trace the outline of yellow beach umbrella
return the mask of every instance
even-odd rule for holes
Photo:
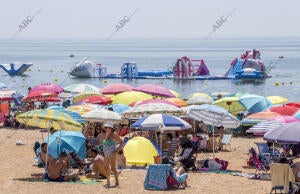
[[[217,105],[229,111],[230,112],[235,114],[236,113],[240,111],[245,111],[245,107],[239,102],[239,98],[235,97],[227,97],[220,99],[215,101],[215,102],[212,103],[215,105]]]
[[[143,92],[133,91],[127,91],[129,92],[125,92],[115,95],[112,100],[113,100],[112,104],[122,104],[129,105],[134,102],[146,100],[148,100],[154,98],[150,95]]]
[[[283,104],[289,101],[288,100],[288,99],[282,96],[268,96],[267,99],[273,104]]]
[[[191,95],[193,96],[192,97],[201,96],[208,97],[206,98],[211,98],[211,96],[205,93],[195,93]]]
[[[74,120],[72,117],[67,114],[57,110],[40,109],[36,109],[36,110],[29,111],[19,115],[16,118],[19,122],[29,126],[43,128],[48,129],[52,127],[56,130],[63,130],[61,129],[76,131],[81,131],[82,129],[82,125]]]

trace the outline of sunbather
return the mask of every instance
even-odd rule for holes
[[[76,174],[70,174],[68,173],[66,168],[66,164],[68,161],[68,154],[67,156],[66,152],[61,152],[58,158],[56,159],[54,159],[49,162],[48,171],[48,179],[51,181],[55,181],[59,182],[71,180],[76,180],[77,176]]]
[[[89,161],[93,162],[93,173],[87,175],[87,177],[92,178],[100,179],[99,178],[100,176],[105,177],[106,173],[104,166],[104,157],[98,154],[98,153],[97,149],[92,148],[91,151],[91,159],[90,157]]]

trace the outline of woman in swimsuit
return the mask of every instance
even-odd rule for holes
[[[109,122],[107,122],[104,124],[104,128],[106,135],[106,136],[103,142],[104,161],[104,165],[106,172],[107,183],[106,186],[109,187],[110,187],[110,172],[112,171],[115,177],[115,185],[117,186],[119,185],[118,174],[116,168],[116,161],[117,153],[121,150],[123,149],[123,142],[119,136],[115,133],[113,127],[113,123]],[[116,143],[120,144],[118,145],[120,146],[116,147]]]

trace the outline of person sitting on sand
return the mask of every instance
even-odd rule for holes
[[[48,154],[47,156],[47,154],[48,144],[46,143],[42,143],[41,146],[41,154],[40,156],[44,166],[45,164],[46,166],[46,160],[47,162],[47,167],[49,164],[49,162],[53,160],[52,156]]]
[[[48,171],[48,177],[49,181],[54,181],[59,182],[72,180],[76,180],[77,176],[76,174],[68,174],[67,172],[66,165],[68,161],[68,156],[66,152],[61,152],[58,158],[56,159],[54,159],[49,162]]]
[[[93,173],[91,174],[87,174],[87,177],[90,178],[94,178],[99,179],[99,176],[105,177],[106,173],[106,171],[104,167],[104,157],[101,155],[99,155],[97,149],[93,148],[91,150],[90,156],[91,158],[87,159],[93,163]]]

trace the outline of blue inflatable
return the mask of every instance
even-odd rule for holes
[[[21,75],[22,74],[27,71],[28,68],[34,64],[30,63],[26,63],[19,65],[17,65],[13,63],[9,64],[0,64],[0,68],[1,68],[7,73],[11,76]]]

